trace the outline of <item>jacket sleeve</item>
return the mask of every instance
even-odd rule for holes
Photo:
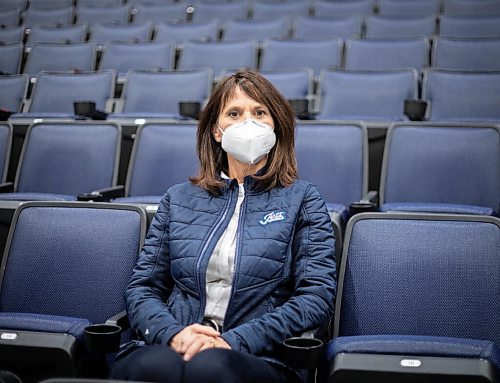
[[[327,321],[333,315],[334,301],[336,290],[336,267],[334,249],[335,240],[333,234],[333,228],[324,202],[316,187],[312,185],[306,191],[299,216],[297,220],[292,246],[292,274],[295,291],[289,300],[269,313],[227,331],[221,335],[230,345],[234,349],[255,354],[271,351],[286,338],[299,335],[303,332],[316,328]]]
[[[140,334],[148,344],[167,344],[172,336],[184,328],[171,314],[166,304],[172,290],[173,282],[170,271],[169,236],[169,198],[167,193],[161,201],[157,212],[152,221],[144,244],[135,267],[129,284],[125,292],[128,316],[132,328]]]

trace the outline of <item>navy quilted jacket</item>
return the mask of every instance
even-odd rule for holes
[[[333,230],[325,204],[316,187],[308,182],[298,181],[286,188],[277,188],[267,192],[257,192],[253,178],[247,177],[244,182],[245,194],[239,219],[232,291],[224,323],[222,336],[233,349],[253,354],[280,363],[278,346],[285,338],[298,335],[323,323],[332,315],[336,288]],[[206,302],[205,275],[207,264],[217,242],[227,226],[235,208],[238,194],[237,180],[228,180],[222,196],[212,196],[203,189],[188,183],[180,184],[170,188],[163,198],[151,226],[126,293],[126,299],[131,326],[150,344],[167,344],[174,335],[188,325],[202,321]]]

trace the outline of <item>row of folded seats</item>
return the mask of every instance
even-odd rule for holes
[[[193,21],[204,21],[214,19],[240,19],[273,17],[277,15],[326,17],[335,17],[352,15],[413,16],[431,15],[478,16],[500,15],[500,3],[496,0],[482,0],[478,1],[468,0],[423,0],[416,2],[396,0],[377,0],[333,1],[318,0],[312,1],[290,1],[286,2],[270,1],[184,1],[174,2],[149,0],[142,2],[138,1],[125,4],[115,1],[90,4],[84,0],[73,7],[73,0],[36,0],[26,9],[23,0],[6,0],[0,7],[1,16],[0,21],[2,25],[17,25],[23,22],[28,26],[39,24],[64,24],[105,22],[126,23],[130,21],[160,20]]]
[[[297,367],[319,367],[316,383],[366,383],[375,381],[440,383],[447,382],[498,383],[500,370],[500,339],[498,285],[500,234],[500,218],[470,215],[395,213],[356,214],[348,223],[340,266],[332,336],[324,336],[327,347],[299,360],[284,349],[283,356]],[[50,202],[30,202],[20,206],[15,213],[1,271],[0,310],[0,368],[14,371],[26,382],[36,382],[52,377],[66,378],[46,380],[45,383],[92,383],[106,380],[77,380],[71,376],[105,378],[107,373],[106,353],[115,352],[122,337],[130,336],[122,296],[145,236],[146,218],[143,209],[132,205]]]
[[[418,73],[413,69],[378,71],[348,71],[324,70],[320,72],[316,91],[313,91],[314,77],[310,68],[300,70],[266,71],[262,72],[292,103],[299,118],[324,120],[341,119],[376,121],[419,120],[426,119],[432,121],[499,121],[500,72],[467,72],[430,69],[424,71],[421,86]],[[81,118],[75,114],[74,101],[91,101],[95,103],[95,107],[110,119],[133,118],[137,119],[158,118],[182,119],[195,118],[211,91],[214,77],[210,69],[187,71],[131,71],[123,79],[124,83],[120,98],[114,99],[116,74],[113,70],[75,74],[42,72],[37,77],[29,98],[25,98],[29,81],[28,75],[0,76],[0,85],[5,92],[0,92],[0,106],[7,111],[4,116],[13,122],[38,118]]]

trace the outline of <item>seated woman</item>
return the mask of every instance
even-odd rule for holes
[[[200,162],[199,174],[188,182],[171,187],[162,199],[126,292],[126,299],[131,326],[142,340],[124,345],[111,374],[112,379],[160,382],[252,382],[300,382],[298,373],[284,364],[280,348],[283,340],[320,326],[332,316],[336,288],[333,228],[324,202],[316,187],[310,183],[298,180],[294,147],[294,114],[289,104],[270,82],[255,72],[241,71],[220,81],[203,111],[198,125],[197,150]]]

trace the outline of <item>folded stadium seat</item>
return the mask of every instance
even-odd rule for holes
[[[368,190],[368,136],[366,127],[359,122],[347,122],[343,123],[337,122],[306,122],[298,124],[295,148],[300,178],[313,182],[317,187],[325,200],[333,222],[337,241],[336,246],[339,260],[342,240],[342,233],[349,216],[349,205],[353,202],[361,201],[367,194]]]
[[[260,68],[262,70],[296,69],[301,68],[311,68],[314,72],[316,79],[319,75],[321,70],[325,68],[339,68],[341,63],[341,54],[343,47],[343,43],[341,39],[335,38],[311,38],[309,39],[299,39],[287,40],[269,39],[265,41],[262,48]]]
[[[298,39],[329,38],[342,38],[361,37],[363,21],[363,15],[347,15],[349,16],[329,17],[295,17],[293,24],[293,37]]]
[[[266,18],[247,20],[238,20],[230,19],[223,23],[222,32],[223,39],[227,41],[232,40],[239,40],[250,39],[261,42],[265,39],[272,38],[285,38],[289,37],[291,21],[289,17],[285,16],[278,16],[274,18]]]
[[[106,44],[112,41],[127,42],[131,43],[134,42],[146,42],[150,41],[153,29],[153,25],[152,22],[140,22],[133,24],[121,24],[99,23],[94,24],[92,27],[89,40],[97,45],[99,50]]]
[[[443,4],[444,8],[444,14],[450,15],[474,16],[479,15],[500,15],[500,3],[496,0],[486,0],[477,2],[473,0],[444,0]]]
[[[493,215],[499,215],[500,209],[500,128],[491,125],[420,123],[407,124],[397,123],[388,128],[382,168],[380,188],[380,210],[385,211],[412,211]]]
[[[87,73],[80,73],[76,74],[59,72],[55,73],[47,72],[42,72],[37,76],[37,80],[33,88],[30,100],[25,105],[25,112],[12,115],[9,119],[26,120],[32,120],[35,118],[60,118],[71,119],[75,118],[73,102],[78,101],[91,101],[95,102],[97,110],[108,110],[106,104],[114,97],[115,76],[115,72],[111,70]]]
[[[250,69],[256,69],[257,65],[257,43],[252,40],[237,41],[205,42],[189,41],[184,43],[182,48],[177,66],[177,70],[188,70],[204,68],[210,68],[213,70],[216,82],[224,70],[234,70],[243,68]]]
[[[54,9],[70,7],[74,4],[72,0],[31,0],[30,3],[30,7],[38,9]]]
[[[219,39],[219,32],[220,28],[218,20],[209,20],[209,21],[182,23],[156,23],[155,28],[154,41],[174,41],[179,49],[182,49],[182,44],[187,41],[191,40],[206,41],[214,41]]]
[[[500,37],[500,15],[474,16],[460,16],[440,15],[439,20],[439,36],[466,38],[477,38]]]
[[[13,44],[22,43],[24,39],[24,33],[25,29],[24,26],[11,26],[9,27],[0,28],[0,45]],[[1,20],[0,23],[1,25]]]
[[[293,2],[272,2],[260,0],[251,2],[252,15],[253,19],[276,17],[286,16],[295,18],[296,17],[305,17],[309,16],[311,11],[309,2],[297,1]]]
[[[196,125],[192,123],[179,123],[144,124],[139,127],[132,151],[125,187],[125,197],[113,199],[113,202],[153,205],[157,205],[168,188],[176,184],[188,181],[189,177],[197,175],[198,163],[198,158],[196,154]]]
[[[418,72],[414,69],[401,69],[403,70],[369,71],[322,71],[318,85],[319,113],[316,118],[321,120],[334,119],[385,121],[406,120],[404,113],[404,100],[409,99],[416,99],[418,90]]]
[[[34,43],[26,60],[23,72],[33,77],[37,76],[42,71],[77,72],[86,72],[94,70],[96,59],[96,47],[94,43],[78,43],[69,44],[61,43]]]
[[[104,355],[97,353],[89,353],[84,346],[84,330],[87,325],[106,323],[110,325],[117,323],[116,315],[125,312],[123,295],[142,245],[146,227],[146,218],[143,210],[134,206],[108,204],[63,202],[31,202],[21,205],[15,212],[2,265],[0,297],[0,351],[2,355],[1,366],[18,374],[26,381],[38,381],[43,378],[52,377],[92,376],[107,377]]]
[[[333,1],[315,0],[313,3],[313,12],[315,17],[336,17],[352,15],[368,15],[373,13],[376,1],[372,0]]]
[[[5,0],[0,3],[0,11],[16,9],[22,11],[26,9],[28,5],[28,1],[26,0]]]
[[[10,9],[0,10],[0,25],[5,26],[17,26],[19,25],[20,17],[20,13],[19,9],[13,8],[15,9]]]
[[[10,113],[20,112],[27,93],[29,76],[25,75],[2,75],[0,78],[0,89],[3,89],[0,93],[0,113],[4,114],[0,116],[0,120],[7,120],[9,112]]]
[[[29,7],[23,15],[23,23],[25,27],[30,29],[35,25],[53,26],[62,25],[67,25],[72,24],[73,20],[73,16],[74,8],[70,7],[51,9],[40,9]]]
[[[441,1],[439,0],[420,0],[416,2],[409,0],[378,0],[378,13],[385,16],[390,15],[416,16],[429,15],[435,15],[440,13]]]
[[[38,123],[30,126],[27,132],[18,166],[14,184],[4,184],[1,189],[0,200],[26,201],[35,200],[48,201],[52,200],[59,201],[76,200],[78,196],[94,192],[88,199],[96,200],[103,199],[105,193],[124,192],[116,185],[121,138],[121,128],[117,125],[110,123]]]
[[[477,71],[500,71],[500,38],[462,39],[439,37],[434,39],[433,43],[432,60],[432,67],[439,69],[466,70]]]
[[[161,4],[151,4],[149,3],[139,4],[131,11],[134,16],[133,23],[152,22],[157,23],[186,21],[186,9],[188,5],[182,2],[175,2],[169,3],[165,2]]]
[[[370,15],[365,18],[365,36],[368,38],[401,38],[424,37],[431,37],[436,34],[437,20],[436,15],[410,16],[406,16],[396,15],[392,16],[374,15]]]
[[[99,65],[99,70],[113,69],[118,73],[117,82],[121,83],[124,81],[128,71],[133,69],[150,70],[168,70],[173,69],[174,63],[174,46],[173,42],[164,41],[160,42],[129,43],[123,42],[110,42],[105,45]]]
[[[128,23],[130,10],[128,6],[124,5],[120,5],[118,6],[109,7],[93,6],[78,6],[75,11],[76,17],[76,23],[81,24],[87,24],[90,28],[97,23],[105,23],[124,24]]]
[[[210,68],[190,71],[166,71],[158,72],[133,70],[129,72],[125,81],[122,97],[117,104],[114,113],[108,116],[108,119],[137,118],[145,119],[152,118],[169,118],[182,119],[187,118],[180,114],[180,102],[198,102],[200,107],[204,105],[212,90],[213,74]]]
[[[78,25],[56,26],[45,26],[35,25],[32,27],[25,44],[25,48],[31,48],[36,43],[81,43],[85,41],[87,32],[87,27],[83,24]]]
[[[8,167],[13,133],[12,127],[9,123],[5,122],[1,122],[0,125],[0,180],[2,183],[6,181]]]
[[[0,45],[0,72],[4,74],[15,74],[19,73],[20,68],[22,59],[23,49],[23,43],[18,43],[16,44]]]
[[[500,72],[483,72],[449,71],[433,69],[429,69],[424,72],[422,88],[422,99],[429,101],[428,114],[428,119],[432,121],[487,121],[498,122],[500,118],[500,76]]]
[[[341,265],[334,320],[334,338],[328,345],[326,357],[330,371],[327,382],[364,383],[424,382],[429,383],[474,383],[497,382],[500,369],[500,328],[499,324],[500,302],[498,298],[498,271],[500,267],[500,219],[493,217],[462,215],[447,215],[379,213],[356,214],[348,223]]]
[[[413,68],[420,72],[429,66],[430,45],[428,39],[424,37],[417,37],[415,38],[388,38],[372,39],[368,38],[360,39],[350,39],[345,42],[344,64],[345,70],[385,70],[392,69]]]
[[[249,7],[249,3],[245,0],[235,0],[237,1],[223,2],[198,1],[193,4],[194,12],[192,15],[192,21],[198,22],[212,20],[224,21],[230,19],[245,19],[248,17]]]

